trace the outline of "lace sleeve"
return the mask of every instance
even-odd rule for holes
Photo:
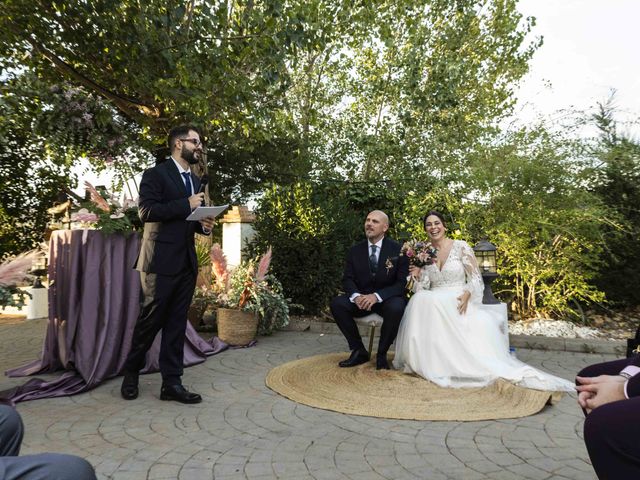
[[[426,267],[422,267],[420,274],[420,280],[414,280],[412,286],[412,291],[415,293],[420,290],[430,290],[430,281],[428,273]]]
[[[476,258],[473,250],[466,242],[462,242],[461,260],[465,271],[466,279],[465,289],[469,291],[471,295],[470,301],[474,303],[481,303],[482,301],[484,289],[484,283],[478,267]]]

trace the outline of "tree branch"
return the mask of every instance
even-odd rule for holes
[[[79,83],[111,101],[121,110],[131,116],[141,115],[148,117],[156,118],[160,117],[160,109],[154,105],[145,105],[136,100],[127,98],[109,90],[81,73],[45,47],[28,37],[27,40],[36,51],[45,58],[53,63],[56,68],[62,73],[67,75]]]

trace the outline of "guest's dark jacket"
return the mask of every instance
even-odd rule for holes
[[[144,224],[144,230],[141,248],[135,267],[138,271],[167,275],[175,275],[185,266],[187,259],[194,273],[197,272],[197,259],[195,250],[194,233],[203,233],[201,225],[198,221],[185,221],[191,212],[184,181],[173,160],[169,159],[145,171],[140,184],[139,215]],[[192,173],[191,177],[194,189],[197,193],[200,186],[200,179]]]
[[[408,263],[406,257],[400,255],[401,244],[388,237],[384,237],[378,260],[378,267],[374,276],[370,271],[369,262],[369,249],[367,239],[355,245],[348,252],[343,279],[343,288],[348,297],[357,292],[363,294],[377,293],[383,301],[393,296],[404,296],[407,276],[408,276]]]

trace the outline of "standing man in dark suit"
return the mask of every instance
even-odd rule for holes
[[[338,326],[348,342],[351,353],[349,358],[338,363],[340,367],[351,367],[367,362],[371,355],[365,348],[353,317],[362,317],[372,313],[377,313],[383,317],[376,362],[376,369],[388,369],[387,352],[396,337],[406,304],[405,289],[408,273],[408,263],[405,257],[400,255],[401,245],[385,235],[389,227],[389,220],[384,212],[377,210],[369,213],[365,222],[365,230],[366,240],[353,246],[348,253],[343,279],[345,295],[335,297],[331,303],[331,312]]]
[[[576,378],[578,394],[578,402],[587,416],[584,425],[584,439],[594,470],[600,480],[640,479],[640,443],[638,436],[640,421],[640,353],[630,358],[592,365],[582,370]]]
[[[195,287],[197,272],[197,261],[194,238],[194,233],[209,234],[213,225],[213,218],[203,219],[200,223],[186,220],[187,216],[204,201],[204,193],[200,191],[200,179],[191,172],[191,165],[197,164],[202,155],[202,145],[198,129],[188,125],[173,128],[169,133],[168,142],[172,157],[144,172],[140,186],[139,215],[144,224],[142,243],[136,266],[140,273],[144,300],[133,335],[131,348],[123,369],[124,377],[121,388],[121,394],[124,399],[131,400],[138,397],[138,375],[145,362],[145,355],[160,330],[162,334],[159,362],[162,378],[161,399],[189,403],[201,403],[201,396],[185,389],[181,382],[187,313]]]

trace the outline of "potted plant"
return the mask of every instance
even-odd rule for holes
[[[244,261],[234,269],[228,270],[226,259],[219,245],[215,243],[211,249],[211,255],[213,278],[210,294],[214,304],[218,307],[217,312],[218,338],[232,345],[247,345],[254,339],[257,333],[264,335],[272,333],[275,329],[287,326],[289,318],[289,304],[283,294],[280,282],[272,275],[268,274],[271,257],[271,249],[257,262],[253,260]]]

